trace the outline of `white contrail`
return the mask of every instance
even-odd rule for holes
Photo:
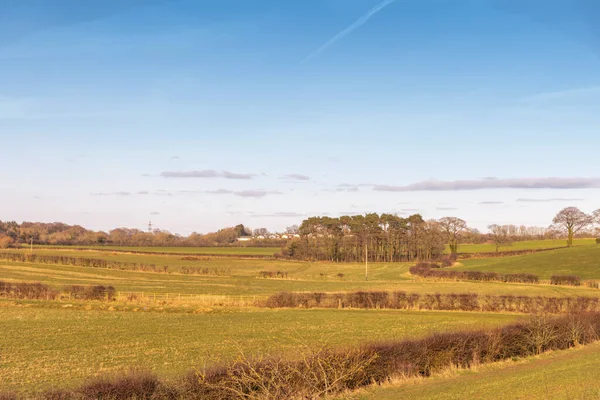
[[[376,14],[396,0],[384,0],[351,25],[343,30],[333,37],[303,60],[302,59],[302,63],[310,60],[315,57],[340,40],[362,26],[371,18]]]

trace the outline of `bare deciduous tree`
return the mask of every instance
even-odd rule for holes
[[[593,222],[593,217],[585,213],[576,207],[567,207],[560,211],[553,219],[553,224],[558,228],[566,232],[567,236],[567,246],[571,247],[573,243],[573,238],[576,233],[592,224]]]
[[[493,224],[488,226],[488,228],[490,231],[490,236],[496,247],[496,252],[498,252],[500,247],[512,245],[512,239],[510,234],[509,236],[509,226]]]
[[[460,234],[467,229],[467,225],[465,221],[459,218],[455,217],[444,217],[439,220],[439,225],[443,233],[445,234],[451,253],[455,254],[458,250],[458,242]]]
[[[0,235],[0,249],[3,249],[11,247],[14,243],[14,240],[9,236],[4,235]]]

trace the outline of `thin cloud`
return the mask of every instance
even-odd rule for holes
[[[147,191],[138,191],[137,194],[140,195],[147,195],[150,193]]]
[[[504,202],[502,201],[482,201],[477,204],[484,205],[495,205],[504,204]]]
[[[384,0],[373,8],[360,18],[348,27],[343,30],[330,39],[324,44],[306,57],[302,62],[303,63],[309,61],[323,52],[340,40],[347,36],[365,24],[374,16],[386,7],[396,0]]]
[[[458,208],[450,207],[437,207],[436,210],[443,211],[451,211],[458,210]]]
[[[530,203],[535,203],[556,202],[573,202],[584,201],[584,199],[578,198],[551,198],[543,199],[523,198],[519,198],[515,201],[519,202]]]
[[[207,191],[204,193],[211,194],[221,195],[224,194],[232,194],[233,192],[234,191],[223,189],[216,189],[218,190]]]
[[[91,193],[92,196],[119,196],[123,197],[130,196],[133,194],[130,192],[121,191],[119,192],[101,192]]]
[[[227,171],[205,170],[196,170],[192,171],[166,171],[161,173],[160,176],[166,178],[221,178],[239,180],[248,180],[254,178],[257,174],[247,173],[236,173]]]
[[[223,171],[223,177],[227,179],[243,180],[250,179],[251,179],[256,176],[256,174],[246,173],[234,173],[227,171]]]
[[[160,213],[158,212],[151,212],[150,215],[155,216],[160,215]]]
[[[335,189],[327,189],[324,191],[329,192],[338,192],[336,193],[345,192],[359,192],[360,190],[358,186],[346,186],[342,187],[338,187]]]
[[[308,181],[311,179],[308,176],[300,174],[290,174],[283,176],[282,179],[300,181]]]
[[[566,178],[548,177],[546,178],[517,178],[509,179],[491,178],[472,180],[467,180],[445,181],[433,180],[423,181],[403,186],[381,185],[375,185],[372,190],[387,192],[439,191],[461,191],[491,189],[573,189],[600,188],[600,178]]]
[[[282,194],[281,192],[277,191],[255,190],[247,190],[243,191],[239,191],[233,193],[235,196],[247,198],[261,198],[270,195],[275,195]]]
[[[305,214],[294,212],[275,212],[277,213],[265,214],[256,214],[251,216],[254,217],[271,217],[290,218],[298,218],[303,217],[306,215]]]

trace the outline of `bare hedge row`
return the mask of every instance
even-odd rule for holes
[[[464,271],[448,270],[441,269],[439,264],[431,263],[420,263],[410,268],[410,273],[419,276],[426,278],[437,278],[455,280],[492,281],[535,284],[540,283],[539,276],[532,274],[503,274],[495,272]],[[552,285],[557,285],[580,286],[582,282],[580,277],[571,275],[553,275],[550,281]]]
[[[56,290],[47,285],[40,283],[15,283],[0,281],[0,298],[21,299],[52,300],[59,299],[64,296],[68,296],[72,299],[87,300],[103,300],[114,301],[116,297],[116,289],[111,286],[101,286],[103,285],[89,286],[74,285],[64,287],[63,290]]]
[[[563,249],[567,246],[560,246],[558,247],[535,249],[513,250],[507,250],[495,252],[488,252],[466,253],[459,253],[458,257],[462,259],[483,258],[493,258],[514,256],[530,254],[549,251]]]
[[[303,293],[283,292],[269,296],[262,305],[269,308],[339,308],[426,310],[462,311],[538,313],[549,313],[553,314],[595,311],[600,311],[600,298],[594,297],[537,297],[506,295],[496,296],[492,295],[462,294],[451,293],[447,294],[430,294],[408,293],[402,291],[388,292],[367,291],[347,293]]]
[[[554,285],[562,285],[577,286],[581,286],[581,278],[577,276],[569,275],[564,275],[562,276],[556,275],[551,277],[551,284]]]
[[[424,263],[420,263],[411,267],[409,271],[411,274],[427,278],[437,278],[459,280],[492,281],[526,283],[539,283],[539,278],[537,275],[529,274],[502,274],[494,272],[462,271],[440,269],[436,264]]]
[[[0,253],[0,260],[4,260],[13,262],[34,263],[75,266],[97,268],[123,270],[146,271],[167,273],[169,270],[169,265],[158,266],[155,264],[150,264],[131,262],[124,262],[112,260],[97,259],[80,257],[57,256],[13,253]],[[213,275],[222,276],[230,274],[230,269],[207,268],[182,266],[180,270],[182,273],[192,275]]]
[[[13,262],[36,263],[62,265],[66,265],[86,267],[111,269],[132,270],[153,271],[166,270],[166,267],[158,267],[154,264],[149,264],[99,259],[76,257],[60,256],[12,253],[0,253],[0,259]]]
[[[552,350],[561,350],[596,341],[600,335],[600,313],[584,313],[552,318],[545,316],[535,316],[528,321],[488,330],[468,331],[436,334],[422,339],[395,341],[366,345],[356,348],[337,350],[324,350],[302,355],[293,360],[282,358],[241,358],[235,362],[199,372],[192,372],[176,381],[166,382],[149,373],[135,372],[114,377],[97,378],[72,391],[51,391],[40,397],[44,399],[170,399],[190,400],[195,399],[215,400],[220,399],[316,399],[371,385],[384,383],[394,378],[418,376],[427,377],[451,367],[468,368],[476,365],[535,355]]]

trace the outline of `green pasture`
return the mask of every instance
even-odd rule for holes
[[[349,397],[355,400],[437,399],[442,400],[477,399],[498,399],[502,400],[525,399],[566,400],[595,400],[600,398],[600,381],[597,376],[600,365],[600,344],[592,344],[585,347],[552,353],[515,362],[507,362],[482,366],[473,370],[449,373],[444,376],[402,382],[383,388],[372,388],[364,391],[359,395]]]
[[[538,275],[543,279],[548,279],[553,275],[575,275],[579,276],[583,279],[600,279],[600,245],[592,244],[594,245],[582,245],[569,248],[548,251],[518,256],[495,258],[488,258],[468,260],[461,260],[462,266],[456,268],[460,270],[472,270],[488,272],[511,273],[529,273]]]
[[[186,314],[118,312],[7,306],[6,301],[0,301],[0,389],[30,392],[45,389],[80,384],[84,378],[97,374],[124,371],[131,367],[150,369],[165,377],[176,377],[188,370],[229,360],[243,353],[248,356],[281,354],[292,356],[306,346],[313,348],[317,346],[342,347],[383,340],[394,340],[426,335],[434,332],[489,327],[511,322],[520,317],[512,315],[469,313],[343,310],[264,310]]]
[[[500,247],[498,251],[503,252],[544,249],[566,247],[566,239],[560,239],[558,240],[544,240],[522,241],[515,241],[512,245]],[[496,252],[496,246],[492,243],[485,243],[481,244],[460,244],[458,250],[459,253],[489,253]],[[583,239],[574,239],[574,246],[578,246],[595,244],[595,239],[591,238],[587,238]],[[447,248],[445,252],[450,253],[449,248]]]

